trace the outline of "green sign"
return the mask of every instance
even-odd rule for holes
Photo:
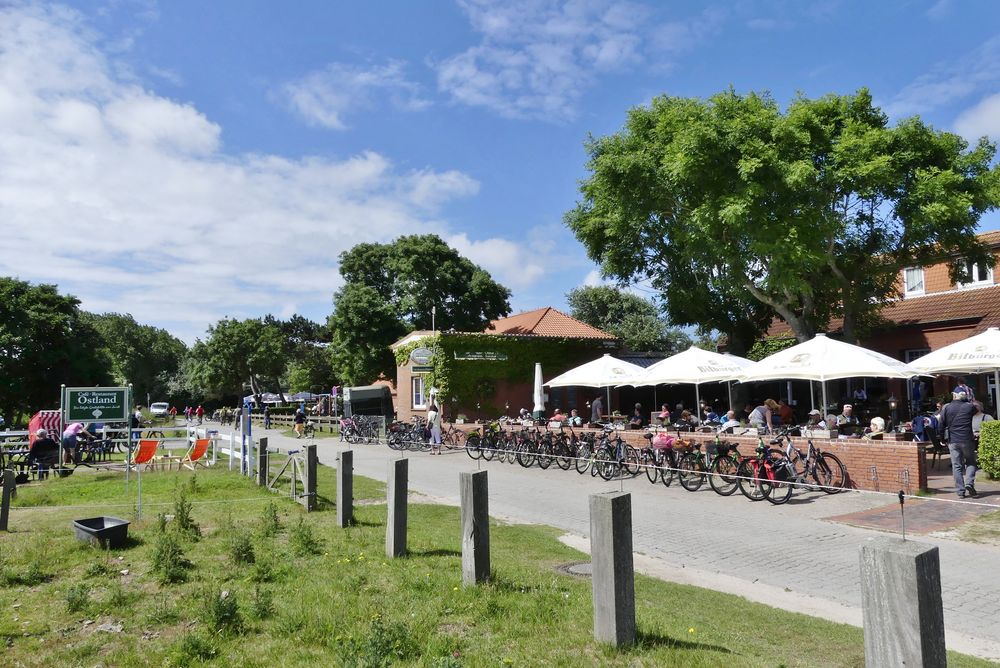
[[[428,373],[433,371],[433,366],[414,365],[410,368],[412,373]]]
[[[66,388],[63,403],[64,422],[91,422],[96,421],[105,422],[126,421],[129,416],[129,393],[128,388]]]

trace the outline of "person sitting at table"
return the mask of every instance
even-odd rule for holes
[[[718,430],[720,433],[724,432],[731,433],[733,428],[739,427],[741,423],[737,420],[735,411],[729,410],[726,414],[725,418],[720,425]]]
[[[864,439],[871,440],[876,438],[881,439],[882,435],[885,431],[885,420],[881,417],[877,416],[871,419],[869,427],[865,430],[866,432],[863,437]]]
[[[795,425],[795,418],[794,411],[785,399],[781,399],[779,402],[779,409],[778,409],[781,425]]]
[[[663,403],[661,407],[661,411],[657,417],[661,426],[670,424],[671,413],[667,403]]]
[[[684,406],[682,402],[676,404],[674,411],[670,412],[670,421],[673,425],[681,421],[681,415],[684,410]]]
[[[567,420],[567,424],[572,427],[582,426],[583,422],[582,417],[578,415],[578,411],[574,407],[571,411],[569,416]]]
[[[844,404],[842,412],[836,419],[837,428],[840,436],[846,436],[856,435],[860,426],[860,422],[857,416],[853,415],[853,406],[850,404]]]
[[[702,415],[702,423],[719,423],[719,415],[714,411],[710,405],[705,404],[703,408]]]
[[[698,426],[699,422],[698,418],[689,411],[684,409],[681,414],[680,424],[685,426],[689,426],[694,427]]]
[[[64,463],[74,463],[79,439],[82,437],[88,440],[95,440],[94,435],[87,431],[82,423],[76,422],[68,425],[62,435],[62,442]]]
[[[58,462],[58,445],[55,440],[50,437],[46,429],[41,428],[36,431],[36,437],[29,450],[26,461],[29,468],[37,466],[39,479],[43,479],[48,477],[48,470],[49,466],[55,466]]]
[[[642,407],[640,403],[636,403],[633,412],[630,417],[628,425],[633,429],[641,429],[645,424],[645,419],[642,413]]]
[[[779,406],[774,400],[769,398],[752,410],[749,416],[749,422],[751,426],[760,430],[772,431],[774,428],[774,415],[778,413]]]
[[[566,422],[567,416],[561,412],[561,409],[557,407],[554,411],[553,415],[551,416],[550,421],[557,422]]]
[[[817,409],[812,409],[808,415],[807,427],[813,429],[821,429],[819,430],[828,429],[827,424],[823,417],[821,412]]]

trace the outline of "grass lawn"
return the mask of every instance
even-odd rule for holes
[[[959,531],[959,537],[963,540],[987,544],[1000,545],[1000,511],[982,515],[964,524]]]
[[[320,511],[307,515],[288,498],[265,492],[221,466],[209,471],[151,472],[143,475],[144,519],[131,525],[129,548],[104,552],[74,540],[69,519],[104,514],[131,517],[135,486],[126,493],[122,475],[81,471],[68,478],[20,488],[11,519],[12,534],[0,535],[0,639],[6,643],[5,666],[131,666],[135,665],[344,666],[414,665],[441,668],[457,666],[863,666],[861,630],[771,608],[729,595],[637,577],[636,599],[640,644],[621,652],[593,642],[590,581],[556,572],[554,567],[587,557],[557,541],[558,530],[540,526],[491,524],[493,582],[478,588],[462,588],[458,508],[413,503],[409,510],[409,556],[392,561],[384,557],[385,522],[384,485],[371,479],[355,478],[356,525],[346,530],[335,527],[333,470],[319,467]],[[952,666],[990,665],[952,652]],[[188,513],[199,528],[200,538],[180,530]],[[70,505],[103,505],[106,510],[57,508]],[[176,516],[167,523],[156,520],[163,511]]]

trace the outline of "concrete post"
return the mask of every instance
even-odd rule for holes
[[[861,546],[860,554],[865,657],[867,666],[906,666],[943,667],[947,664],[938,547],[892,537],[877,537],[869,540]]]
[[[487,471],[460,472],[461,523],[462,531],[462,570],[463,584],[467,586],[487,581],[490,576],[490,558],[488,504],[488,486]]]
[[[337,525],[342,528],[349,526],[353,523],[353,450],[347,450],[338,454],[337,467],[337,492],[336,496],[337,516]]]
[[[405,555],[407,548],[407,505],[408,483],[408,459],[390,460],[388,470],[387,499],[386,551],[387,557],[393,558]]]
[[[301,502],[309,513],[317,508],[317,453],[315,444],[309,444],[304,446],[305,463],[304,468],[304,494],[301,498]]]
[[[268,443],[267,437],[262,437],[259,444],[257,460],[257,482],[258,486],[267,487],[269,474],[269,454],[267,449]]]
[[[596,640],[620,647],[634,644],[636,639],[635,605],[630,494],[623,492],[603,493],[589,496],[592,567],[592,587],[594,618],[594,636]]]
[[[15,489],[15,472],[11,469],[5,469],[2,474],[2,496],[0,496],[0,531],[8,532],[8,523],[11,500],[14,495]]]

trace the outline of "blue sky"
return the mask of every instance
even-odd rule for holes
[[[165,2],[117,0],[111,2],[17,3],[0,8],[0,171],[0,229],[8,250],[0,255],[0,274],[57,283],[91,310],[129,312],[191,341],[219,317],[301,313],[321,321],[331,310],[331,293],[340,285],[335,256],[359,241],[384,241],[406,233],[438,233],[512,289],[514,311],[549,305],[563,307],[565,292],[600,278],[562,222],[562,214],[574,205],[585,165],[584,140],[620,128],[627,109],[659,95],[704,96],[726,89],[769,91],[784,104],[798,91],[810,96],[868,88],[894,120],[917,113],[937,127],[970,136],[1000,137],[1000,4],[989,1],[814,2],[750,1],[728,3],[583,1],[459,2]],[[1000,218],[991,215],[982,229],[1000,228]]]

